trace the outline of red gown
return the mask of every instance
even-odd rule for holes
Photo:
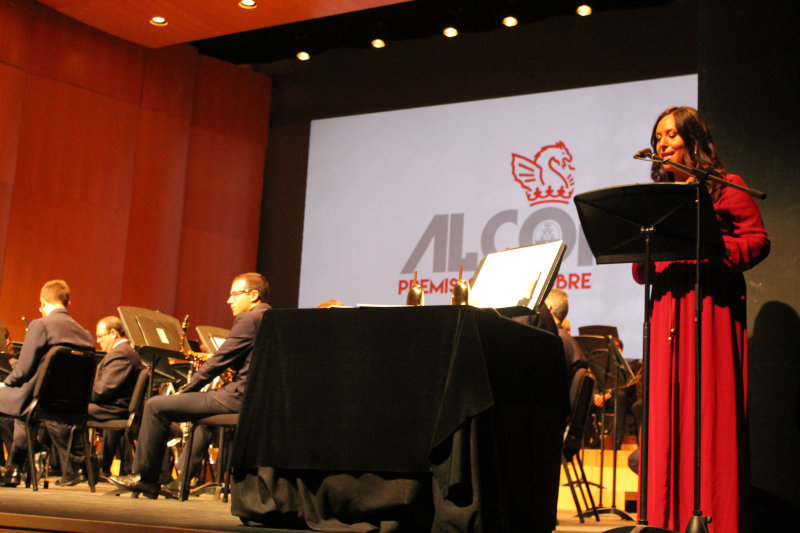
[[[767,256],[770,246],[757,205],[751,195],[730,187],[724,187],[719,198],[713,205],[729,257],[701,264],[703,311],[701,320],[702,364],[701,510],[703,515],[712,517],[709,533],[734,533],[747,531],[745,506],[749,482],[747,435],[747,348],[745,283],[742,271],[752,267]],[[695,261],[655,262],[652,280],[653,308],[650,333],[649,415],[647,520],[649,525],[684,532],[694,510],[694,474],[695,354],[694,293]],[[643,284],[643,264],[634,264],[634,279]],[[729,175],[725,178],[732,183],[745,184],[739,176]]]

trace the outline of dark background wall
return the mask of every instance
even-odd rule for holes
[[[312,119],[531,93],[699,72],[699,108],[708,117],[726,167],[744,176],[751,186],[766,191],[770,197],[760,205],[773,245],[771,257],[748,273],[750,331],[752,336],[751,383],[753,483],[761,510],[795,509],[800,503],[797,451],[800,447],[800,424],[798,413],[800,375],[798,261],[798,136],[798,40],[790,30],[797,27],[800,10],[797,0],[738,1],[684,0],[658,7],[596,14],[589,17],[557,17],[508,29],[463,35],[453,41],[438,37],[393,43],[383,50],[351,49],[326,52],[303,64],[294,60],[253,66],[273,79],[270,143],[266,162],[259,267],[272,281],[276,307],[297,306],[309,127]],[[649,132],[642,132],[642,147],[648,144]],[[663,102],[664,107],[682,102]],[[771,520],[781,515],[772,511]]]

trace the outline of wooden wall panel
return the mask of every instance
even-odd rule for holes
[[[29,36],[33,22],[33,15],[29,6],[6,0],[0,0],[0,63],[4,62],[21,67],[25,66],[28,53]]]
[[[134,180],[131,198],[131,208],[125,252],[125,261],[120,305],[131,305],[160,310],[173,314],[177,288],[189,139],[189,120],[170,116],[163,113],[142,109],[140,113]]]
[[[141,47],[91,28],[48,9],[35,17],[31,32],[29,72],[54,78],[129,102],[138,104],[141,97],[142,77],[145,49]]]
[[[189,141],[197,61],[197,53],[192,47],[179,46],[146,52],[142,98],[138,132],[136,157],[122,294],[120,304],[157,309],[173,315],[176,298]]]
[[[207,57],[199,56],[198,71],[193,128],[201,128],[221,132],[263,146],[267,139],[271,93],[271,80],[244,68]]]
[[[193,128],[191,143],[180,257],[180,282],[176,307],[178,314],[192,313],[192,323],[229,327],[231,320],[229,308],[224,305],[232,278],[240,273],[256,269],[264,151],[260,148],[224,134]]]
[[[191,313],[192,323],[229,327],[231,319],[229,308],[224,304],[232,278],[239,273],[256,269],[264,158],[267,139],[270,80],[245,69],[200,56],[198,64],[197,86],[193,119],[181,248],[180,278],[176,306],[179,314]]]
[[[181,45],[158,49],[147,50],[145,60],[144,81],[142,90],[141,107],[162,112],[166,114],[190,120],[194,109],[194,100],[198,59],[197,51],[193,47]]]
[[[73,315],[87,327],[94,323],[98,313],[106,314],[115,308],[120,296],[122,267],[124,259],[121,246],[127,231],[138,108],[120,101],[48,78],[29,75],[26,82],[14,193],[10,212],[0,311],[19,302],[36,304],[36,293],[43,282],[55,278],[65,278],[75,291],[75,303],[81,301],[81,306],[73,306]],[[27,313],[36,317],[35,307]]]
[[[72,314],[87,328],[122,304],[161,309],[177,317],[182,312],[199,312],[205,323],[229,326],[232,319],[225,303],[231,278],[242,271],[255,269],[269,103],[269,80],[254,72],[199,56],[189,44],[152,51],[103,34],[60,15],[31,0],[0,0],[0,144],[0,317],[17,340],[24,338],[21,317],[38,318],[38,292],[43,282],[55,278],[67,279],[73,289]]]
[[[15,178],[20,127],[25,78],[24,74],[17,69],[9,65],[0,63],[0,102],[5,102],[0,107],[0,147],[0,284],[2,283],[4,259],[7,239],[7,232]]]

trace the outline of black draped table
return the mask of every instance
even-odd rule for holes
[[[552,334],[502,317],[493,311],[463,306],[383,308],[278,310],[266,312],[257,337],[233,451],[232,512],[246,522],[257,522],[271,527],[339,531],[401,531],[550,532],[555,525],[563,424],[568,410],[566,367],[559,338]]]

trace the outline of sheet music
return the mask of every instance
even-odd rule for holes
[[[523,306],[533,310],[537,309],[555,279],[566,247],[562,240],[533,245],[488,254],[483,260],[476,273],[470,292],[469,304],[478,307],[503,308]]]

